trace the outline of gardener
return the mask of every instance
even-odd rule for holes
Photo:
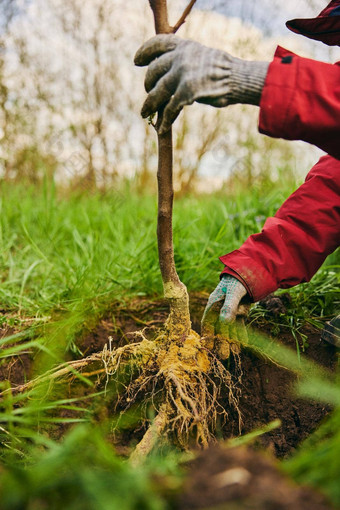
[[[159,134],[167,132],[183,107],[196,101],[218,107],[239,103],[260,105],[259,128],[261,133],[290,140],[303,140],[313,144],[327,152],[309,172],[305,181],[284,203],[273,218],[268,218],[261,233],[251,235],[239,249],[219,258],[225,265],[220,282],[209,298],[202,322],[204,329],[218,302],[220,323],[227,323],[234,320],[241,300],[247,298],[256,302],[279,288],[288,288],[310,280],[328,255],[339,246],[340,236],[340,63],[334,65],[304,58],[278,47],[271,63],[240,60],[223,51],[212,49],[190,40],[184,40],[171,34],[157,36],[146,42],[137,53],[135,61],[139,66],[149,65],[145,81],[148,96],[142,108],[142,116],[146,117],[165,107]],[[291,21],[286,24],[291,30],[330,45],[340,46],[340,0],[332,0],[317,18]],[[334,343],[340,342],[340,315],[328,324],[323,336]]]

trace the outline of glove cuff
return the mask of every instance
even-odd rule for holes
[[[233,58],[231,66],[230,81],[230,91],[228,94],[228,100],[229,104],[241,103],[246,104],[259,105],[260,103],[261,96],[269,66],[269,62],[247,61],[235,58]]]

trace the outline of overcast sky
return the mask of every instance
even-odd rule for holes
[[[229,16],[239,17],[244,21],[250,22],[262,30],[269,35],[277,34],[279,33],[284,34],[287,30],[284,23],[289,19],[297,17],[314,17],[326,6],[328,2],[324,0],[259,0],[255,1],[251,0],[198,0],[196,4],[198,8],[213,9]]]
[[[235,17],[239,18],[244,22],[252,24],[262,31],[264,35],[277,40],[277,44],[285,45],[284,39],[287,35],[292,34],[285,25],[286,21],[295,18],[312,18],[317,16],[328,4],[329,0],[221,0],[197,0],[196,7],[200,9],[213,10],[221,13],[229,17]],[[325,61],[331,62],[340,61],[340,56],[339,47],[330,47],[324,44],[299,35],[293,35],[300,40],[302,51],[301,55],[310,57]],[[182,1],[186,4],[186,0]]]

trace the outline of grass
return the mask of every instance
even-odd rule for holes
[[[2,320],[14,325],[17,320],[24,325],[26,320],[31,324],[47,321],[58,311],[79,315],[79,324],[85,317],[94,316],[113,301],[134,296],[153,296],[162,292],[156,242],[156,198],[151,196],[138,196],[128,188],[101,194],[59,194],[51,183],[38,188],[2,183],[0,213],[0,306],[6,313]],[[272,215],[292,190],[291,184],[278,191],[276,186],[269,190],[241,190],[232,197],[227,194],[199,197],[191,196],[176,200],[174,215],[174,233],[176,262],[180,276],[191,291],[206,290],[210,291],[216,286],[222,266],[217,257],[238,247],[252,233],[259,231],[266,217]],[[304,296],[308,294],[307,287],[300,286],[300,292]]]
[[[121,304],[139,296],[153,297],[162,295],[156,240],[156,198],[148,194],[138,196],[129,185],[106,193],[75,193],[59,190],[51,183],[46,182],[38,187],[1,183],[0,220],[0,324],[20,332],[11,337],[0,341],[0,363],[12,355],[29,349],[37,353],[39,372],[43,373],[57,360],[63,359],[67,349],[76,349],[74,340],[83,329],[93,327],[101,316],[117,302]],[[107,440],[105,424],[93,426],[88,408],[81,400],[66,399],[61,395],[47,395],[47,387],[43,387],[20,396],[7,395],[0,414],[0,501],[3,509],[31,509],[67,507],[71,510],[84,509],[139,508],[158,510],[170,508],[172,495],[178,489],[182,475],[178,465],[179,459],[171,453],[151,459],[143,471],[135,470],[115,454]],[[238,247],[251,234],[260,230],[266,218],[272,215],[295,187],[295,183],[283,181],[280,187],[268,183],[264,188],[240,189],[207,196],[188,196],[175,200],[174,221],[175,256],[180,276],[190,291],[212,291],[218,282],[221,265],[217,257]],[[339,307],[339,250],[326,261],[310,283],[298,286],[290,291],[291,303],[286,314],[273,319],[260,305],[253,308],[253,317],[272,321],[273,328],[289,328],[303,346],[303,328],[306,322],[321,326]],[[285,467],[299,480],[308,481],[325,490],[336,502],[340,501],[339,491],[333,482],[327,483],[327,466],[332,465],[332,481],[337,465],[331,454],[339,444],[338,427],[339,421],[337,413],[330,426],[321,432],[322,441],[315,453],[315,438]],[[68,420],[58,417],[60,410],[78,410],[75,426],[62,443],[52,440],[46,433],[46,423]],[[317,398],[318,380],[303,389],[309,397]],[[310,468],[319,456],[325,460],[321,473]],[[338,396],[338,386],[333,384],[330,394]]]
[[[60,344],[59,357],[67,349],[76,350],[74,339],[85,328],[91,328],[112,304],[138,296],[162,296],[156,238],[156,197],[149,195],[138,195],[128,186],[105,193],[72,193],[58,191],[54,185],[46,181],[42,186],[34,187],[2,183],[0,209],[0,307],[3,311],[0,317],[0,323],[19,329],[38,328],[47,345]],[[240,189],[207,196],[188,196],[176,199],[174,211],[174,237],[176,262],[179,275],[190,291],[212,291],[217,284],[222,266],[217,257],[238,248],[249,235],[260,230],[266,218],[272,215],[295,187],[295,183],[284,181],[282,186],[268,184],[264,188]],[[339,282],[335,267],[339,259],[339,251],[331,258],[323,269],[316,275],[311,284],[301,285],[292,290],[293,301],[288,314],[274,319],[273,331],[288,327],[296,337],[297,348],[305,349],[306,341],[302,330],[307,320],[321,326],[321,319],[334,313],[339,303]],[[263,316],[267,320],[273,320],[260,306],[253,309],[253,318]]]
[[[33,447],[28,470],[24,466],[8,467],[0,471],[0,484],[1,508],[5,510],[39,509],[59,510],[64,507],[70,510],[165,510],[170,508],[170,501],[181,484],[182,472],[178,465],[179,455],[170,454],[161,458],[151,458],[147,465],[140,468],[134,468],[119,458],[110,444],[105,438],[105,430],[80,424],[69,433],[62,444],[51,441],[45,452]]]

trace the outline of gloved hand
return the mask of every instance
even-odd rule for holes
[[[202,318],[202,336],[213,336],[222,329],[223,331],[223,326],[234,321],[238,310],[241,299],[247,294],[247,290],[239,280],[230,275],[223,275],[219,283],[210,296]],[[224,301],[221,306],[220,301]]]
[[[146,118],[165,106],[162,122],[158,129],[159,134],[163,134],[168,131],[184,106],[191,104],[195,101],[218,107],[223,107],[230,104],[241,103],[259,105],[262,91],[269,63],[246,61],[236,58],[221,50],[209,48],[194,41],[182,39],[172,34],[161,34],[147,41],[137,52],[135,56],[135,64],[139,66],[149,65],[145,80],[145,89],[149,94],[142,108],[142,116]]]

